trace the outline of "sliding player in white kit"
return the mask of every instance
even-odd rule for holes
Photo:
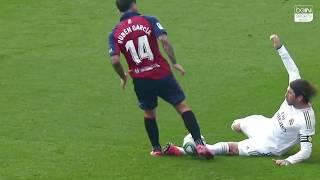
[[[262,156],[267,155],[280,156],[287,152],[291,147],[300,142],[300,151],[293,155],[285,159],[277,160],[272,160],[279,165],[288,165],[300,162],[309,158],[312,152],[312,137],[315,133],[315,114],[310,103],[311,98],[316,94],[315,88],[307,81],[301,79],[298,68],[276,34],[270,37],[276,50],[277,50],[289,75],[289,86],[287,90],[285,101],[281,105],[279,109],[272,118],[267,118],[261,115],[253,115],[240,119],[234,120],[231,126],[232,130],[243,133],[249,138],[239,142],[220,142],[213,145],[206,144],[212,154],[219,155],[226,154],[230,155],[251,156]],[[182,148],[169,143],[164,152],[171,155],[178,155],[186,154]]]

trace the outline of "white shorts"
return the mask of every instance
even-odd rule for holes
[[[235,120],[236,123],[240,123],[240,127],[242,131],[242,132],[249,138],[242,141],[238,142],[239,155],[242,156],[268,156],[273,155],[273,149],[270,143],[270,141],[268,141],[268,134],[270,134],[271,127],[271,120],[261,115],[253,115],[245,118]]]
[[[271,128],[271,120],[261,115],[253,115],[240,119],[235,120],[236,123],[240,123],[240,127],[242,132],[249,138],[264,136],[266,136],[268,132]]]

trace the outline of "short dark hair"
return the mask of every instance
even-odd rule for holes
[[[314,86],[310,85],[312,84],[308,82],[308,81],[300,79],[296,79],[298,80],[295,80],[290,83],[290,87],[294,92],[296,96],[302,96],[303,98],[303,102],[305,103],[309,103],[311,99],[311,98],[315,96],[317,92]]]
[[[120,12],[124,12],[128,11],[131,7],[132,3],[136,3],[136,0],[116,0],[116,4],[118,9],[119,9]]]

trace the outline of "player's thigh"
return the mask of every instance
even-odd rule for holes
[[[160,80],[159,86],[159,90],[158,95],[164,100],[174,106],[178,105],[180,103],[184,100],[185,100],[185,95],[183,91],[177,81],[172,74],[171,74],[166,77]]]
[[[154,80],[136,79],[133,80],[134,85],[134,89],[139,103],[139,107],[144,110],[152,110],[157,107],[158,102],[157,101],[157,91]]]
[[[269,122],[270,124],[270,119],[265,117],[261,115],[253,115],[240,119],[235,120],[235,122],[239,123],[241,131],[248,137],[250,138],[253,137],[261,136],[265,130],[266,127],[267,129]]]

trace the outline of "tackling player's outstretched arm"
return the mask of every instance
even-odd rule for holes
[[[277,50],[287,71],[289,75],[289,83],[297,79],[301,79],[301,77],[298,68],[285,47],[282,45],[280,49]]]
[[[300,74],[298,68],[293,60],[285,47],[281,42],[279,37],[277,37],[279,36],[274,34],[270,36],[271,41],[272,40],[274,47],[278,52],[279,56],[280,56],[283,63],[289,75],[289,83],[297,79],[301,79]]]
[[[179,64],[178,65],[175,57],[174,50],[171,44],[168,39],[167,35],[165,34],[163,34],[159,36],[158,39],[161,42],[164,49],[169,58],[170,61],[175,69],[179,71],[183,76],[185,72],[185,71],[183,67]]]

